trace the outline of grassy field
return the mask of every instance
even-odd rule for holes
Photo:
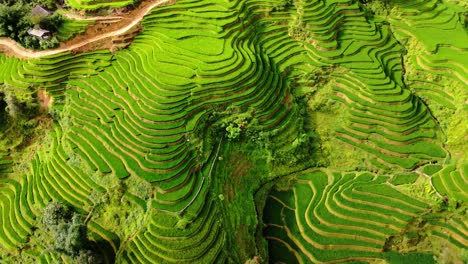
[[[468,231],[466,216],[468,161],[466,157],[466,144],[468,39],[464,14],[467,8],[459,1],[425,1],[419,0],[363,3],[349,0],[310,1],[214,0],[182,0],[170,5],[156,8],[144,17],[141,31],[128,48],[114,52],[103,50],[75,54],[71,52],[35,59],[26,60],[0,55],[0,263],[79,263],[78,257],[55,250],[52,234],[43,227],[44,209],[51,201],[58,201],[68,206],[85,221],[92,249],[100,254],[104,263],[461,263],[468,258]],[[72,8],[85,10],[132,5],[134,1],[70,1],[66,2]],[[84,25],[67,21],[59,33],[64,36],[80,32]],[[26,113],[27,104],[35,104],[35,114]],[[41,103],[43,90],[50,103]]]

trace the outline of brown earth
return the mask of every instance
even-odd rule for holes
[[[248,174],[250,170],[253,165],[252,161],[247,158],[245,154],[238,152],[230,157],[229,160],[228,164],[232,164],[233,172],[232,170],[232,175],[231,175],[234,182],[234,185],[243,188],[242,179],[243,178]]]
[[[229,157],[226,164],[229,164],[229,169],[228,174],[230,178],[228,181],[226,181],[223,187],[223,192],[228,202],[232,201],[235,197],[236,191],[241,191],[244,187],[243,178],[247,176],[249,172],[253,165],[252,161],[247,158],[245,154],[237,151],[234,151]]]
[[[8,56],[12,56],[20,58],[38,58],[57,54],[65,52],[71,52],[76,53],[102,49],[113,49],[112,41],[115,37],[129,33],[135,32],[135,29],[139,29],[140,23],[147,14],[155,7],[175,3],[175,0],[153,0],[151,1],[143,1],[137,8],[127,11],[119,11],[120,20],[111,15],[112,20],[105,20],[101,19],[90,25],[84,33],[76,36],[65,43],[61,43],[59,47],[54,49],[41,51],[35,51],[24,48],[14,41],[8,38],[0,38],[0,52],[4,53]]]
[[[37,91],[37,94],[39,101],[40,108],[46,110],[49,108],[49,104],[51,103],[51,96],[47,94],[46,90],[42,89],[41,89]]]

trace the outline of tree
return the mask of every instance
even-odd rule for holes
[[[2,127],[5,127],[8,122],[8,115],[6,111],[7,104],[4,100],[4,93],[0,91],[0,132]]]
[[[64,20],[64,19],[62,15],[58,13],[54,13],[53,15],[42,17],[39,22],[39,26],[43,29],[50,30],[48,31],[56,32],[61,25],[63,24]]]
[[[31,36],[28,35],[23,38],[23,42],[22,43],[25,48],[32,49],[38,49],[40,46],[40,40],[38,38]]]
[[[54,236],[54,250],[75,258],[81,260],[77,263],[102,263],[102,261],[98,261],[100,258],[95,253],[90,246],[92,244],[88,238],[88,229],[82,218],[79,214],[72,212],[70,208],[58,202],[52,202],[47,205],[43,212],[42,222],[48,230],[52,232]],[[89,262],[89,261],[97,260],[95,262]]]
[[[98,255],[94,252],[90,250],[81,250],[79,254],[75,260],[77,264],[97,264],[104,263],[104,262],[101,256]]]
[[[28,89],[19,88],[8,85],[0,85],[0,93],[3,94],[3,100],[6,105],[5,111],[7,112],[12,119],[17,120],[25,119],[27,120],[37,115],[38,106],[37,99],[35,96],[35,90],[31,87]]]
[[[49,203],[44,210],[42,221],[44,225],[50,228],[53,228],[54,226],[58,226],[59,224],[64,223],[70,220],[71,218],[71,212],[68,207],[67,207],[60,203],[55,201],[50,203]]]
[[[20,104],[15,94],[13,93],[6,93],[4,100],[6,103],[7,107],[6,108],[6,112],[11,116],[9,117],[15,118],[19,117],[21,114],[22,113]]]
[[[13,5],[19,3],[23,5],[28,5],[32,6],[36,5],[36,4],[51,10],[56,9],[56,0],[20,0],[22,1],[14,0],[0,0],[0,5],[12,6]]]
[[[50,39],[46,40],[39,40],[39,45],[40,49],[48,49],[57,47],[59,43],[58,39],[55,36]]]
[[[18,1],[16,0],[0,0],[0,4],[6,5],[10,6],[16,3]]]
[[[72,221],[70,222],[61,223],[52,229],[55,234],[55,249],[60,252],[63,252],[71,256],[77,256],[80,250],[86,249],[88,240],[87,235],[87,228],[79,215],[75,214],[72,218]]]
[[[50,10],[56,9],[56,0],[32,0],[34,1],[29,1],[27,2],[35,3]]]
[[[238,138],[239,137],[241,132],[241,128],[237,126],[236,126],[231,123],[227,128],[226,126],[227,136],[230,140],[234,140]]]
[[[8,37],[16,41],[21,41],[22,38],[27,35],[27,30],[33,25],[29,19],[29,15],[30,7],[27,5],[23,5],[21,1],[11,6],[0,5],[0,36]]]

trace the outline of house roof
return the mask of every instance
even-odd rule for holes
[[[41,29],[37,29],[31,28],[26,32],[30,35],[42,38],[45,35],[49,33],[50,33],[50,31]]]
[[[32,9],[31,13],[33,16],[37,15],[42,16],[47,16],[53,13],[53,12],[50,11],[46,9],[39,5],[37,5]]]

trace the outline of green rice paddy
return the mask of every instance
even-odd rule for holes
[[[47,124],[23,145],[0,140],[0,188],[0,263],[76,263],[74,258],[53,250],[51,237],[39,229],[44,207],[52,201],[62,202],[88,221],[89,238],[106,263],[418,263],[462,263],[468,259],[468,226],[466,217],[468,161],[466,154],[468,85],[468,37],[466,27],[466,6],[460,1],[412,1],[296,0],[292,1],[274,0],[180,0],[173,4],[153,9],[142,21],[142,30],[128,48],[112,53],[106,50],[75,54],[70,52],[36,59],[24,60],[0,54],[0,84],[22,91],[45,90],[52,100],[42,116]],[[66,1],[71,8],[87,10],[131,5],[135,1]],[[81,25],[66,24],[64,34]],[[6,137],[8,131],[0,123],[0,136]]]

